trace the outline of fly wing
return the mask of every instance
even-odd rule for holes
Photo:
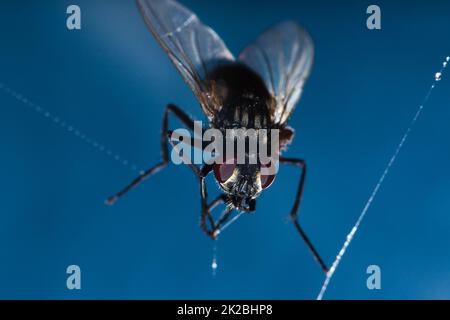
[[[137,4],[144,19],[149,29],[158,42],[166,52],[173,63],[198,99],[205,114],[211,118],[222,106],[219,95],[215,93],[214,83],[207,80],[208,74],[220,64],[234,62],[234,58],[220,37],[209,27],[203,24],[194,13],[173,0],[137,0]]]
[[[264,82],[273,99],[270,109],[273,122],[277,124],[285,124],[295,107],[300,98],[304,84],[310,72],[313,60],[314,52],[314,48],[312,40],[308,33],[296,23],[288,21],[278,24],[261,35],[257,40],[242,51],[238,58],[238,62],[245,64],[258,74],[260,75]]]

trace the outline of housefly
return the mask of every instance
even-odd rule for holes
[[[280,155],[292,140],[295,131],[286,124],[301,95],[304,84],[310,72],[313,60],[314,50],[311,38],[305,30],[294,22],[283,22],[266,31],[252,44],[247,47],[235,58],[218,35],[209,27],[203,24],[194,13],[173,0],[138,0],[137,5],[149,30],[173,63],[198,100],[203,112],[209,120],[210,127],[224,132],[228,129],[240,127],[258,130],[279,130],[279,148],[276,152]],[[264,172],[262,162],[238,164],[234,158],[226,161],[212,164],[188,165],[199,179],[201,202],[201,229],[214,240],[234,209],[243,212],[253,212],[256,208],[256,200],[263,190],[269,187],[275,179],[276,172]],[[122,190],[108,199],[107,203],[112,204],[120,197],[142,181],[168,165],[169,161],[168,143],[172,143],[168,124],[169,116],[174,116],[190,130],[194,130],[194,121],[182,109],[170,103],[166,108],[162,120],[161,145],[162,161],[141,174]],[[299,182],[290,216],[295,227],[324,272],[328,269],[298,222],[298,212],[306,175],[306,162],[301,159],[280,156],[276,158],[278,163],[298,167],[301,172]],[[208,204],[205,178],[209,173],[213,173],[222,191],[221,195]],[[211,213],[213,208],[222,202],[226,204],[226,209],[220,218],[216,221]]]

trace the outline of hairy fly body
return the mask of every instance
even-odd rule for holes
[[[310,72],[314,54],[313,43],[308,33],[294,22],[283,22],[266,31],[252,44],[246,48],[235,58],[218,35],[210,28],[202,23],[195,14],[173,0],[138,0],[137,4],[148,28],[165,51],[195,95],[212,128],[216,128],[224,133],[228,129],[279,130],[279,149],[275,151],[279,155],[286,150],[294,135],[294,130],[286,125],[301,95],[304,84]],[[276,173],[262,170],[268,165],[260,162],[252,163],[238,163],[234,157],[214,164],[188,165],[199,179],[201,202],[201,229],[214,240],[234,209],[245,212],[255,212],[257,197],[274,182]],[[120,192],[108,199],[106,203],[111,204],[139,183],[166,166],[169,162],[169,146],[170,140],[169,115],[175,116],[190,130],[194,130],[194,121],[182,109],[170,103],[165,110],[162,123],[161,142],[162,160],[139,176]],[[298,186],[290,215],[295,227],[324,272],[328,269],[298,222],[298,212],[306,175],[306,164],[304,160],[279,156],[276,163],[298,167],[301,172]],[[208,204],[205,178],[212,171],[222,191],[221,195]],[[226,210],[216,221],[211,213],[212,209],[222,202],[226,204]],[[252,155],[245,153],[246,159]]]

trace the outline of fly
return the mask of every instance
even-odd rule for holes
[[[294,226],[325,273],[329,270],[298,222],[298,211],[303,192],[306,174],[306,165],[305,160],[280,156],[293,139],[294,130],[286,124],[301,95],[304,84],[310,72],[313,60],[314,50],[312,39],[304,29],[294,22],[283,22],[266,31],[252,44],[247,47],[235,58],[218,35],[209,27],[203,24],[194,13],[173,0],[137,0],[138,7],[150,32],[165,51],[198,100],[203,112],[209,120],[209,126],[225,133],[226,129],[241,128],[260,130],[279,130],[279,145],[277,163],[298,167],[301,172],[299,182],[290,216]],[[233,210],[244,212],[254,212],[256,208],[256,198],[272,184],[276,176],[276,172],[265,171],[263,163],[238,163],[235,157],[218,163],[189,166],[199,179],[201,202],[201,228],[210,238],[215,239],[222,226],[226,224]],[[169,147],[171,131],[169,129],[169,116],[174,116],[190,130],[194,131],[194,120],[181,109],[170,103],[166,108],[162,119],[161,142],[161,161],[141,174],[122,190],[108,199],[107,203],[112,204],[139,183],[167,166],[169,162]],[[222,191],[220,196],[208,203],[205,179],[209,173],[213,173]],[[227,209],[216,222],[211,212],[219,203],[226,203]]]

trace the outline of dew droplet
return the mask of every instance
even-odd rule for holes
[[[441,72],[436,72],[435,76],[435,80],[438,81],[442,80],[441,79],[441,74],[442,76]]]

